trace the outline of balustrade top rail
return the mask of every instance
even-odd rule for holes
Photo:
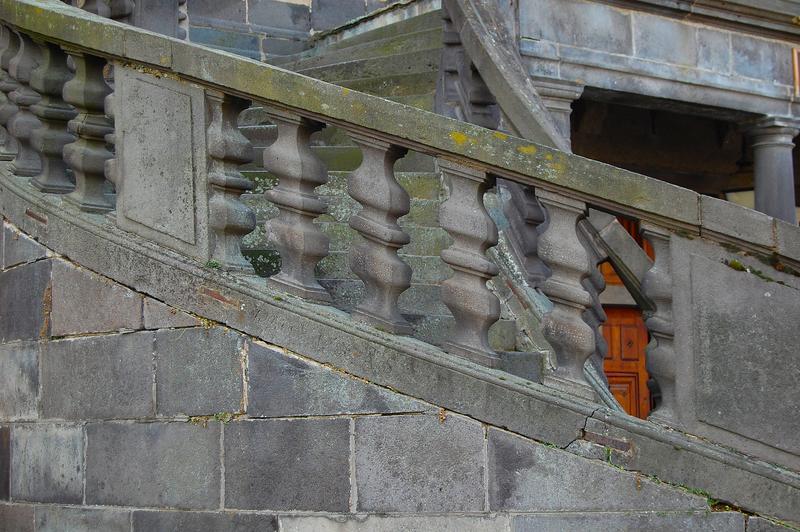
[[[267,104],[423,153],[447,159],[524,184],[562,193],[593,205],[673,229],[697,234],[705,231],[703,201],[698,193],[665,182],[518,138],[314,79],[257,61],[157,34],[93,15],[55,0],[0,0],[0,19],[26,32],[113,60],[135,64],[155,74],[208,85],[224,92]],[[771,244],[749,237],[749,232],[717,223],[708,228],[710,237],[728,241],[740,241],[752,247],[774,251],[795,260],[800,260],[800,251],[784,243],[800,239],[800,230],[741,207],[741,213],[750,223],[775,224]]]

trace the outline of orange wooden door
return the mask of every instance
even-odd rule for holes
[[[608,353],[604,362],[604,369],[609,382],[610,390],[629,414],[641,418],[646,418],[650,410],[651,401],[647,381],[649,377],[645,365],[645,348],[648,342],[648,334],[639,309],[634,307],[606,307],[607,320],[603,327],[603,334],[608,344]]]

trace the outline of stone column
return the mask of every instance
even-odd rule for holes
[[[753,150],[754,166],[755,210],[759,211],[792,224],[797,224],[792,150],[794,146],[793,140],[800,130],[800,122],[788,118],[768,117],[751,124],[746,132]]]
[[[542,77],[533,77],[532,80],[535,87],[545,106],[550,112],[554,120],[558,131],[571,147],[571,124],[570,120],[572,109],[572,103],[580,98],[583,92],[584,86],[569,81]]]

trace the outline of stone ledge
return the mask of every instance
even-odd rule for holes
[[[588,418],[595,416],[614,427],[639,450],[634,468],[646,474],[657,475],[676,484],[692,483],[698,479],[735,478],[710,495],[762,513],[800,522],[800,512],[795,503],[800,493],[800,475],[658,425],[626,416],[516,377],[469,363],[421,342],[389,335],[354,322],[343,312],[298,300],[268,289],[261,278],[238,276],[204,268],[183,257],[116,228],[105,216],[82,214],[57,197],[43,196],[21,180],[0,173],[0,212],[18,227],[58,253],[68,256],[83,266],[176,307],[219,322],[237,330],[367,380],[542,442],[551,442],[562,448],[579,439]],[[679,458],[687,466],[677,469],[666,465]]]

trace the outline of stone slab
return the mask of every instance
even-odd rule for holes
[[[509,520],[507,516],[500,515],[486,516],[459,516],[455,515],[443,516],[430,515],[426,516],[392,516],[371,515],[354,517],[344,516],[329,517],[321,516],[284,516],[280,518],[281,532],[304,532],[308,531],[323,532],[505,532],[509,531]]]
[[[155,331],[156,382],[156,401],[158,414],[167,416],[179,414],[196,415],[209,415],[221,412],[238,412],[244,409],[243,386],[243,363],[245,338],[228,329],[216,327],[209,329],[197,328]]]
[[[276,516],[271,515],[239,514],[231,512],[220,513],[214,512],[183,512],[161,511],[134,511],[132,522],[132,532],[176,531],[241,532],[278,532],[278,520]]]
[[[37,418],[39,378],[37,347],[36,343],[17,343],[19,344],[0,345],[0,420],[10,421],[15,420],[28,420]]]
[[[744,77],[767,81],[784,85],[792,85],[792,61],[785,59],[792,56],[791,44],[772,40],[763,39],[740,33],[731,33],[732,65],[734,73]]]
[[[125,510],[109,509],[92,509],[73,507],[45,506],[36,506],[35,511],[36,532],[130,532],[130,512]]]
[[[200,320],[189,314],[151,298],[145,297],[143,303],[143,320],[145,329],[183,328],[184,327],[196,327],[201,325]]]
[[[787,526],[783,526],[775,522],[765,518],[754,516],[748,516],[746,528],[747,532],[788,532],[792,529]]]
[[[419,412],[431,409],[428,405],[325,367],[293,356],[282,354],[256,342],[250,342],[248,359],[248,412],[249,416],[268,417],[385,413]]]
[[[490,428],[488,444],[489,501],[491,510],[529,512],[545,511],[560,512],[651,510],[705,510],[706,500],[665,485],[660,485],[641,475],[621,470],[607,464],[577,456],[562,450],[545,446],[506,432]]]
[[[206,179],[206,140],[205,96],[202,88],[194,84],[152,75],[119,65],[115,70],[115,84],[117,96],[128,104],[118,109],[116,139],[118,172],[127,177],[117,191],[117,224],[120,228],[139,234],[160,244],[194,257],[204,263],[210,257]]]
[[[48,425],[18,426],[12,428],[11,457],[11,497],[16,500],[35,502],[50,502],[70,504],[81,504],[83,497],[84,464],[83,460],[84,438],[83,430],[79,427]]]
[[[2,225],[2,238],[0,242],[2,249],[0,256],[2,256],[2,268],[7,269],[22,264],[36,261],[47,256],[47,252],[46,248],[28,236],[20,232],[10,224],[5,221]]]
[[[217,508],[220,500],[220,424],[213,421],[205,427],[187,423],[141,423],[129,424],[115,423],[91,424],[87,426],[86,504],[184,508]]]
[[[669,18],[643,13],[633,13],[633,34],[636,55],[644,59],[655,61],[688,66],[696,66],[698,61],[698,53],[696,39],[697,30],[695,26],[691,26]]]
[[[412,415],[356,418],[355,441],[356,482],[358,491],[358,510],[372,512],[476,512],[484,510],[484,478],[485,470],[483,456],[484,433],[480,424],[455,414],[449,414],[443,421],[436,415]]]
[[[708,196],[700,195],[701,219],[701,231],[706,230],[718,233],[726,234],[756,245],[771,248],[775,246],[773,230],[773,223],[772,218],[764,214],[730,202]]]
[[[316,31],[322,31],[338,27],[347,22],[362,16],[367,12],[364,0],[312,0],[311,11],[311,27]]]
[[[131,290],[106,278],[61,260],[54,260],[52,270],[52,293],[51,336],[58,336],[140,329],[142,325],[142,296]]]
[[[34,508],[32,505],[10,504],[4,504],[0,503],[0,532],[34,532]]]
[[[0,344],[16,340],[33,340],[49,336],[50,326],[49,322],[50,308],[50,279],[51,261],[45,260],[17,267],[7,271],[0,272],[0,337]]]
[[[152,416],[154,412],[152,396],[153,366],[153,332],[135,333],[73,338],[50,342],[41,346],[41,404],[43,417],[75,420],[129,418]]]
[[[245,23],[247,14],[247,4],[245,0],[230,1],[221,3],[219,0],[193,0],[187,4],[189,18],[198,17],[223,20],[232,23]]]
[[[743,514],[735,512],[650,512],[633,513],[592,512],[588,513],[543,514],[537,515],[517,516],[512,519],[512,532],[562,532],[568,530],[601,530],[605,532],[615,532],[656,530],[660,532],[681,532],[689,530],[702,530],[706,532],[745,532]]]
[[[795,454],[800,454],[800,417],[797,413],[800,405],[800,359],[797,355],[797,325],[800,321],[800,291],[718,263],[698,255],[691,255],[692,314],[694,337],[694,399],[698,420]]]
[[[231,422],[224,427],[225,453],[225,508],[268,510],[348,512],[350,495],[350,450],[349,419],[310,419],[247,421]]]

